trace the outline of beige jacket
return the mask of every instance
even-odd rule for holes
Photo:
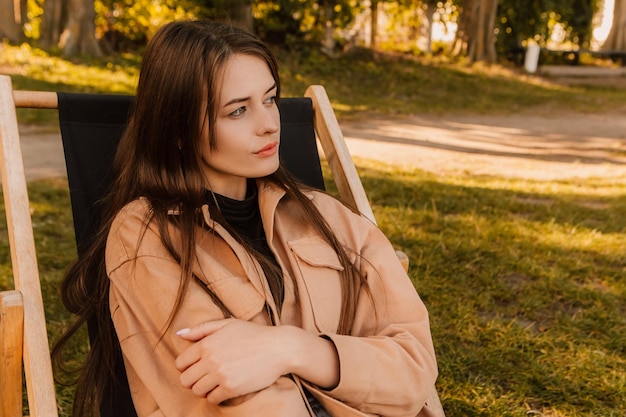
[[[270,325],[270,317],[265,304],[276,310],[259,266],[227,232],[210,218],[207,207],[202,207],[207,227],[200,232],[194,271],[203,283],[193,282],[185,293],[181,308],[169,328],[165,329],[179,287],[180,267],[161,243],[158,231],[153,222],[146,224],[150,216],[150,206],[144,198],[129,204],[117,215],[107,241],[106,264],[110,282],[110,308],[123,353],[134,403],[139,416],[242,416],[298,417],[311,415],[308,404],[303,398],[302,385],[306,386],[333,416],[431,416],[426,400],[436,379],[437,368],[426,309],[398,260],[390,243],[377,227],[365,218],[354,214],[335,199],[320,192],[308,193],[342,243],[355,253],[355,262],[367,279],[372,296],[361,293],[351,335],[336,335],[341,302],[340,277],[341,267],[334,251],[312,232],[279,187],[259,181],[259,204],[268,242],[284,272],[285,280],[284,304],[277,324],[295,325],[313,333],[327,336],[336,346],[340,362],[340,382],[333,390],[326,391],[310,385],[293,375],[280,377],[272,386],[250,396],[238,405],[213,406],[181,385],[174,359],[190,344],[174,334],[178,329],[190,327],[205,321],[225,318],[201,285],[209,286],[236,318]]]

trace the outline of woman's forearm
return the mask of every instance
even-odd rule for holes
[[[282,326],[287,355],[287,369],[289,373],[292,373],[323,389],[331,389],[338,384],[340,375],[339,360],[338,354],[332,341],[308,332],[297,327],[291,326]]]

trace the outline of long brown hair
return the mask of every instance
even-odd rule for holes
[[[102,217],[94,238],[65,276],[61,290],[65,307],[77,316],[76,322],[55,345],[53,356],[57,366],[63,369],[62,348],[84,323],[90,322],[91,348],[80,373],[73,409],[73,416],[96,415],[105,389],[114,376],[119,345],[109,310],[109,282],[105,266],[105,252],[107,236],[115,215],[128,203],[140,197],[146,197],[151,205],[151,220],[158,226],[163,244],[181,265],[182,272],[176,305],[170,319],[176,314],[185,291],[192,277],[191,265],[195,247],[198,218],[197,209],[203,204],[206,182],[203,174],[200,149],[203,123],[208,117],[210,146],[215,147],[214,130],[222,72],[226,62],[234,54],[248,54],[264,59],[276,81],[278,98],[280,91],[280,82],[276,60],[266,45],[250,34],[227,24],[203,21],[181,21],[168,24],[161,28],[149,42],[142,62],[136,98],[128,125],[119,145],[114,164],[115,179],[110,191],[102,201]],[[364,282],[344,249],[313,203],[303,194],[298,183],[282,167],[266,178],[284,189],[288,197],[297,203],[306,219],[310,219],[312,227],[335,249],[344,268],[342,287],[343,302],[338,333],[349,334],[355,313],[357,294]],[[167,228],[173,221],[183,238],[178,251]],[[167,211],[174,206],[180,208],[180,216],[168,216]],[[262,268],[272,276],[281,273],[271,268]],[[257,255],[262,266],[269,261]],[[268,280],[283,278],[268,276]]]

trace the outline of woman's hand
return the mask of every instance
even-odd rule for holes
[[[286,372],[284,361],[282,341],[279,328],[259,325],[246,321],[234,319],[225,319],[201,324],[191,329],[184,329],[178,332],[181,338],[195,343],[178,356],[175,365],[181,373],[180,380],[183,386],[190,388],[198,396],[206,397],[208,401],[215,404],[268,387]]]
[[[313,383],[323,387],[330,387],[337,384],[339,376],[339,367],[337,353],[332,342],[293,326],[267,326],[236,319],[225,319],[200,324],[194,328],[180,330],[178,333],[181,338],[194,343],[179,355],[175,364],[181,375],[180,380],[183,386],[191,388],[196,395],[206,397],[209,402],[215,404],[264,389],[271,385],[282,375],[293,373]]]

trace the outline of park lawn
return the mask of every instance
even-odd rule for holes
[[[626,293],[623,278],[626,268],[626,185],[611,180],[531,181],[479,176],[438,176],[418,170],[407,170],[359,159],[358,166],[380,226],[395,245],[408,253],[411,263],[409,274],[430,311],[433,336],[440,366],[439,392],[448,416],[622,416],[626,406]],[[626,110],[626,96],[622,91],[595,86],[564,86],[526,76],[508,68],[464,67],[437,61],[422,61],[391,56],[373,58],[367,51],[334,60],[314,53],[307,57],[279,51],[285,96],[301,95],[308,84],[324,84],[340,118],[366,117],[372,114],[399,116],[423,113],[429,114],[580,111],[587,112]],[[64,60],[24,46],[19,48],[0,45],[0,73],[10,73],[16,88],[58,91],[84,91],[132,94],[136,80],[138,59],[133,55],[103,60]],[[58,283],[76,253],[66,180],[46,180],[29,183],[33,216],[50,339],[54,341],[69,319],[58,300]],[[12,288],[6,225],[0,224],[0,289]],[[20,122],[55,125],[54,112],[19,110]],[[72,388],[58,384],[61,415],[69,415]],[[79,364],[86,344],[77,343],[70,352],[70,359]]]
[[[586,85],[582,79],[578,84],[562,85],[552,80],[528,76],[519,69],[503,66],[469,66],[447,62],[443,58],[417,59],[405,55],[375,54],[368,50],[357,49],[348,54],[330,58],[313,50],[306,53],[275,49],[281,66],[282,96],[301,96],[309,85],[320,84],[325,87],[339,119],[359,119],[374,115],[399,117],[418,114],[437,114],[476,113],[483,114],[530,113],[547,115],[564,111],[589,112],[626,112],[626,96],[623,89],[616,89],[609,85]],[[127,54],[102,58],[76,58],[70,61],[24,45],[17,47],[0,44],[0,74],[10,74],[16,89],[79,92],[102,92],[133,95],[138,78],[139,55]],[[18,116],[22,123],[57,123],[49,111],[19,109]]]
[[[359,162],[359,169],[380,225],[392,242],[406,252],[411,260],[410,276],[429,309],[434,340],[440,365],[439,391],[448,416],[623,416],[626,404],[626,285],[623,278],[626,272],[626,184],[607,179],[559,181],[534,181],[475,176],[437,176],[418,170],[408,171],[370,162]]]
[[[440,177],[418,170],[404,170],[366,160],[356,162],[380,225],[394,245],[406,252],[411,260],[409,275],[430,311],[433,336],[440,366],[439,392],[448,416],[516,416],[533,414],[551,416],[622,416],[626,405],[626,313],[626,290],[623,278],[626,268],[626,216],[626,185],[607,180],[535,181],[465,175]],[[53,342],[69,320],[58,299],[59,280],[76,253],[66,180],[39,180],[29,184],[34,227],[50,338]],[[0,290],[11,288],[10,258],[3,219],[0,243]],[[73,388],[58,385],[62,416],[68,416]],[[75,364],[80,363],[86,345],[78,343],[68,354]]]

